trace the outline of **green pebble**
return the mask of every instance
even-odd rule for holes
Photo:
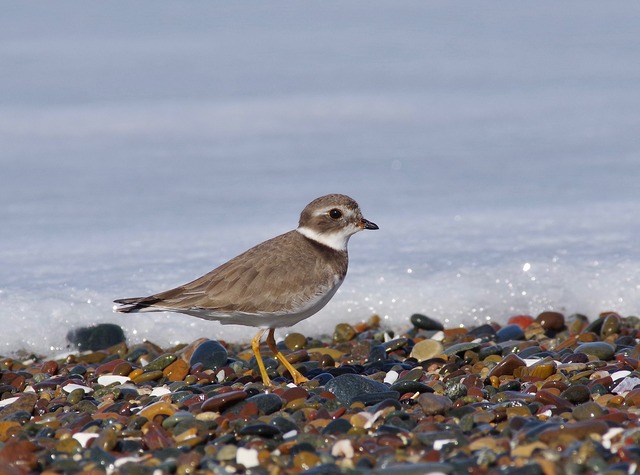
[[[154,371],[146,372],[133,379],[134,384],[139,384],[150,381],[154,381],[159,379],[163,377],[163,372],[160,370],[156,370]]]
[[[420,380],[425,373],[422,367],[417,367],[412,369],[403,375],[398,378],[396,382],[405,381],[416,381]]]
[[[614,356],[615,352],[615,347],[608,343],[600,341],[590,342],[584,343],[578,346],[575,350],[576,353],[583,353],[594,356],[603,361],[609,360]]]
[[[164,354],[149,363],[144,369],[145,373],[159,370],[161,371],[172,363],[177,360],[177,356],[173,354]]]
[[[91,414],[93,414],[97,411],[97,407],[95,403],[91,400],[84,399],[75,405],[75,411]],[[94,396],[95,398],[95,393]]]
[[[179,423],[186,420],[195,420],[194,415],[186,411],[179,411],[172,415],[168,417],[163,421],[162,425],[164,428],[169,430],[176,426]]]
[[[435,340],[426,339],[419,342],[414,345],[410,354],[410,357],[415,358],[419,362],[427,360],[443,353],[443,347],[441,343]]]
[[[600,333],[602,338],[606,338],[608,336],[618,333],[620,328],[620,320],[618,316],[614,314],[608,314],[604,319]]]
[[[598,404],[592,401],[587,402],[577,406],[572,410],[572,414],[574,418],[578,421],[587,420],[605,415],[605,410]]]
[[[117,435],[115,431],[111,429],[106,429],[101,431],[98,437],[92,442],[92,447],[98,447],[106,451],[113,450],[115,446],[118,441]]]
[[[74,454],[80,452],[82,448],[81,444],[75,439],[70,437],[59,441],[56,443],[55,448],[56,451],[68,454]]]
[[[50,375],[46,373],[37,373],[33,375],[33,379],[35,383],[38,383],[50,378]]]
[[[345,323],[341,323],[335,326],[333,337],[333,341],[337,343],[351,341],[355,337],[356,333],[355,329],[349,324]]]
[[[287,348],[292,351],[300,350],[305,348],[307,341],[306,337],[299,333],[294,332],[287,335],[284,340],[284,343]]]
[[[83,398],[85,394],[84,390],[81,388],[77,388],[72,391],[68,394],[67,398],[67,402],[71,404],[76,404],[80,402]]]
[[[121,392],[117,387],[104,387],[97,390],[92,394],[95,399],[102,399],[108,396],[113,396],[114,401],[120,396]]]
[[[216,459],[220,461],[228,461],[236,459],[237,450],[237,446],[228,444],[230,445],[225,445],[218,451],[216,455]]]
[[[122,363],[115,368],[114,369],[113,373],[114,375],[127,376],[130,374],[133,369],[132,365],[130,363],[126,362]]]

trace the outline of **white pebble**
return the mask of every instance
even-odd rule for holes
[[[115,383],[122,384],[131,380],[126,376],[115,375],[111,374],[106,374],[108,375],[103,375],[99,377],[97,381],[100,385],[104,386],[108,386]]]
[[[113,465],[117,468],[118,468],[125,464],[130,462],[135,463],[143,462],[147,459],[143,457],[131,456],[127,456],[125,457],[117,458]]]
[[[282,437],[285,440],[292,439],[298,436],[298,431],[294,429],[283,434]]]
[[[236,457],[236,463],[240,464],[247,468],[251,468],[259,466],[258,453],[257,449],[249,449],[242,447],[238,447]]]
[[[171,392],[166,386],[162,386],[160,387],[156,387],[151,391],[150,396],[162,396],[167,394],[171,394]]]
[[[529,367],[541,361],[541,359],[537,358],[526,358],[522,361],[524,361],[527,367]]]
[[[610,428],[606,433],[602,435],[602,446],[608,450],[612,450],[612,439],[616,438],[619,435],[624,432],[624,428]]]
[[[359,413],[367,418],[367,422],[364,425],[364,429],[368,429],[372,428],[374,424],[380,416],[382,416],[384,412],[383,410],[378,410],[377,412],[373,414],[363,411]]]
[[[445,336],[444,332],[442,331],[438,331],[430,338],[433,340],[439,341],[443,341]]]
[[[351,441],[346,439],[336,441],[331,450],[331,455],[334,457],[344,457],[348,459],[353,458],[354,454],[354,449]]]
[[[630,391],[636,386],[640,384],[640,378],[634,377],[626,378],[621,381],[616,387],[612,389],[612,392],[616,394],[625,394]]]
[[[614,381],[627,377],[631,372],[627,370],[619,370],[621,371],[614,372],[611,376]]]
[[[438,440],[433,441],[433,449],[437,451],[439,451],[446,445],[452,443],[456,445],[457,445],[457,440],[455,439],[442,439]]]
[[[93,389],[88,387],[73,383],[71,383],[66,385],[62,388],[65,392],[70,393],[75,390],[78,389],[82,389],[85,393],[89,393],[93,391]]]
[[[83,448],[87,448],[87,443],[92,439],[96,438],[100,435],[96,433],[84,432],[78,432],[74,434],[73,433],[72,438],[73,438],[79,442]]]
[[[399,376],[398,372],[394,370],[390,370],[386,375],[384,379],[384,383],[392,384],[397,380]]]

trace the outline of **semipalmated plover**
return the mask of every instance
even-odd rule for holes
[[[301,213],[298,228],[257,245],[194,281],[166,291],[146,297],[114,300],[123,306],[114,309],[119,312],[169,311],[182,313],[209,320],[216,320],[224,324],[236,324],[261,328],[251,342],[264,384],[271,385],[260,352],[260,341],[267,330],[267,343],[274,355],[290,373],[296,384],[306,381],[305,377],[289,363],[275,345],[274,328],[291,326],[318,312],[334,295],[344,279],[348,265],[347,243],[352,235],[364,229],[378,230],[378,225],[363,218],[360,208],[352,198],[339,194],[330,194],[316,199],[307,205]]]

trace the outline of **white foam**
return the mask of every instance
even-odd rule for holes
[[[0,307],[3,324],[0,355],[17,351],[53,355],[67,351],[65,336],[70,328],[106,322],[122,324],[130,343],[150,340],[164,346],[206,337],[248,341],[253,330],[169,314],[114,315],[112,299],[151,294],[194,279],[256,243],[296,227],[300,211],[312,199],[332,191],[351,195],[380,230],[355,235],[349,244],[350,272],[330,304],[294,329],[310,335],[331,334],[336,323],[364,321],[376,312],[395,333],[409,326],[408,316],[419,311],[451,327],[506,320],[510,315],[550,310],[594,316],[607,309],[628,315],[640,312],[640,260],[637,179],[640,174],[637,136],[640,96],[628,81],[640,74],[632,49],[619,47],[636,42],[637,27],[627,7],[612,8],[595,2],[581,13],[569,4],[554,5],[554,23],[520,4],[505,9],[490,1],[489,6],[444,7],[431,15],[428,3],[412,6],[422,23],[407,36],[401,10],[371,9],[364,14],[354,3],[309,9],[307,5],[293,6],[284,18],[276,11],[263,10],[264,22],[229,28],[247,17],[242,7],[202,7],[199,21],[174,24],[170,10],[156,9],[154,22],[141,21],[139,8],[118,6],[120,16],[129,20],[116,26],[75,6],[55,6],[56,22],[40,22],[25,5],[3,12],[3,23],[25,27],[7,29],[0,55],[11,68],[11,75],[0,75],[0,113]],[[22,30],[39,32],[25,40]],[[508,26],[486,29],[486,23]],[[616,25],[611,35],[603,25]]]

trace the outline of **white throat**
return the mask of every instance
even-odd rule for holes
[[[349,239],[352,233],[346,232],[346,230],[325,234],[327,233],[320,233],[308,227],[300,226],[296,230],[304,236],[312,240],[338,251],[346,251]]]

